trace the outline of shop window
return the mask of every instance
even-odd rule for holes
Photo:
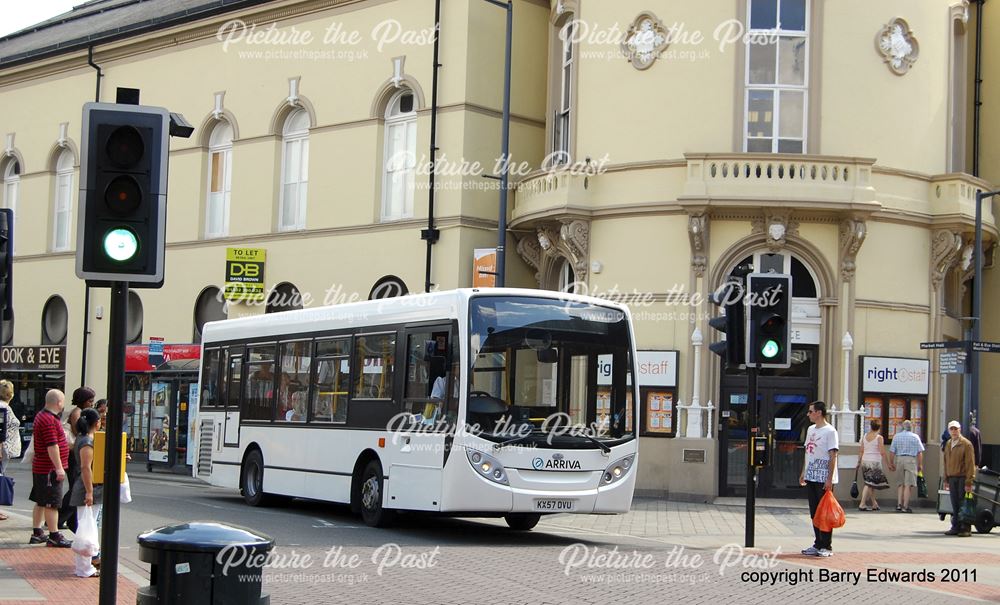
[[[70,250],[72,219],[73,184],[74,166],[74,154],[68,149],[64,149],[59,155],[56,165],[56,179],[53,218],[54,218],[52,251],[56,252]]]
[[[350,370],[350,338],[341,338],[316,341],[316,367],[312,392],[311,413],[311,422],[320,422],[345,423],[347,419],[347,404]]]
[[[245,420],[270,421],[273,417],[275,377],[274,371],[275,353],[275,345],[258,345],[247,347],[247,375],[245,397],[241,418]]]
[[[44,304],[42,315],[42,328],[41,343],[44,345],[60,345],[65,344],[68,330],[68,310],[64,300],[59,296],[53,296]]]
[[[744,133],[744,151],[771,153],[804,153],[806,141],[806,122],[808,103],[808,0],[751,0],[748,6],[749,25],[746,46]]]
[[[233,127],[227,121],[219,121],[212,131],[209,142],[208,187],[206,205],[205,238],[223,237],[228,234],[231,188]]]
[[[356,336],[355,341],[355,370],[353,398],[358,399],[392,399],[393,391],[394,359],[396,342],[396,333]]]
[[[309,388],[309,375],[311,367],[311,351],[312,343],[307,341],[301,341],[281,344],[280,371],[275,416],[275,420],[293,422],[305,422],[307,418],[307,407]]]
[[[880,432],[887,442],[891,442],[896,433],[902,430],[902,424],[904,420],[910,420],[913,426],[913,432],[919,436],[923,442],[927,441],[925,418],[926,418],[926,396],[888,395],[869,395],[864,396],[865,413],[863,431],[869,430],[871,420],[878,420],[881,424]]]
[[[416,163],[416,145],[417,125],[413,92],[404,89],[393,97],[388,104],[385,115],[385,130],[381,221],[391,221],[413,217],[414,183]]]
[[[279,211],[279,230],[293,230],[305,228],[308,175],[309,149],[309,115],[305,110],[299,109],[289,114],[284,123],[282,139],[282,158],[280,204]]]
[[[143,305],[141,299],[134,291],[130,290],[128,296],[126,338],[128,344],[136,344],[141,343],[143,331]]]
[[[674,436],[676,432],[676,388],[663,387],[647,388],[640,389],[642,400],[642,429],[641,434],[645,436]]]
[[[228,310],[226,304],[223,300],[219,288],[213,287],[208,287],[203,290],[196,300],[194,314],[194,343],[200,343],[204,326],[207,322],[225,320],[228,315]]]

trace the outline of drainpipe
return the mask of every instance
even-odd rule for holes
[[[439,72],[441,65],[439,61],[439,51],[441,32],[440,14],[441,8],[441,0],[435,0],[435,38],[433,48],[433,62],[431,104],[430,160],[428,196],[428,219],[427,228],[421,231],[421,239],[426,240],[425,282],[424,291],[429,293],[434,285],[431,280],[432,258],[433,245],[439,240],[440,232],[435,226],[435,217],[434,213],[436,192],[435,188],[437,140],[438,88]]]
[[[80,384],[87,385],[87,359],[89,334],[90,306],[90,287],[89,282],[85,282],[84,313],[84,319],[82,343],[81,377]],[[93,61],[93,46],[88,46],[88,64],[96,70],[95,98],[95,102],[100,102],[101,79],[103,78],[103,73],[100,66]],[[78,241],[76,245],[81,245]]]
[[[982,36],[983,6],[986,0],[977,0],[976,31],[975,66],[974,99],[974,116],[973,149],[972,175],[978,177],[979,173],[980,147],[981,101],[982,67]]]

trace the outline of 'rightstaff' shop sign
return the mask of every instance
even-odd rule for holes
[[[868,393],[894,393],[927,395],[929,388],[929,361],[925,359],[897,358],[865,356],[862,359],[862,376],[863,384],[862,391]]]

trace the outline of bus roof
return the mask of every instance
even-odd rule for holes
[[[459,319],[473,296],[520,296],[566,300],[595,304],[616,308],[628,314],[627,306],[615,302],[589,297],[546,290],[509,288],[466,288],[326,306],[225,320],[206,323],[203,329],[203,344],[249,338],[279,336],[355,326],[373,326],[441,319]]]

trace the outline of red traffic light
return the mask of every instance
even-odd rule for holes
[[[110,134],[107,141],[106,150],[108,158],[116,167],[125,169],[136,165],[142,158],[144,154],[144,143],[141,135],[134,126],[120,126]]]
[[[104,201],[106,205],[114,214],[124,216],[131,214],[140,204],[142,200],[142,190],[132,175],[119,175],[109,183],[105,191]]]

